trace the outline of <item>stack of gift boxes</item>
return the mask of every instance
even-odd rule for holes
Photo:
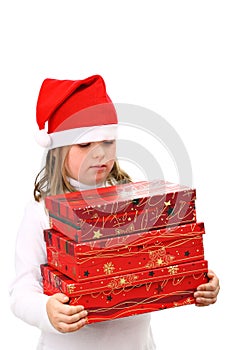
[[[51,220],[51,228],[44,231],[48,263],[41,265],[41,272],[43,280],[44,293],[50,295],[59,292],[66,294],[69,298],[69,305],[83,305],[88,311],[88,319],[90,323],[139,314],[194,303],[193,294],[198,285],[207,282],[207,262],[204,258],[203,236],[205,232],[203,222],[196,222],[196,213],[195,209],[196,191],[188,187],[163,181],[146,181],[46,197],[45,203]]]

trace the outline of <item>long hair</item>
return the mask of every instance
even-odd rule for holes
[[[53,195],[77,191],[69,182],[67,178],[68,174],[66,169],[65,164],[66,157],[71,146],[64,146],[58,148],[52,149],[48,151],[46,158],[45,166],[41,170],[36,177],[34,185],[34,197],[37,202],[49,195]],[[132,181],[130,177],[126,172],[121,169],[119,164],[117,160],[115,160],[113,167],[106,180],[106,184],[113,185],[121,183],[127,183]]]

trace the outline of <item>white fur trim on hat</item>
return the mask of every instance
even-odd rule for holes
[[[112,140],[117,138],[117,132],[118,124],[107,124],[109,125],[96,126],[71,129],[58,132],[52,133],[48,135],[51,141],[50,145],[44,146],[51,149],[68,145],[79,144],[84,143],[101,141],[106,140]]]

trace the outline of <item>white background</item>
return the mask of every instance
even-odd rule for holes
[[[206,256],[210,266],[219,276],[221,283],[221,290],[218,301],[215,305],[205,308],[190,306],[153,313],[152,327],[158,350],[177,349],[181,350],[233,348],[232,333],[232,269],[232,166],[232,130],[231,125],[233,110],[232,98],[233,88],[233,20],[232,2],[223,0],[169,1],[58,1],[43,0],[37,1],[10,1],[1,2],[0,14],[1,36],[1,139],[1,248],[0,261],[1,277],[1,341],[5,349],[13,349],[16,343],[18,349],[29,350],[35,349],[39,332],[14,317],[9,310],[8,288],[14,269],[14,246],[17,230],[25,205],[32,193],[34,177],[40,169],[42,150],[34,141],[35,117],[35,108],[38,92],[43,79],[47,77],[62,79],[81,79],[93,74],[101,74],[105,79],[109,95],[116,102],[137,104],[153,110],[167,120],[176,130],[182,139],[191,159],[194,179],[193,184],[197,191],[197,215],[199,220],[204,220],[206,228],[205,245]]]

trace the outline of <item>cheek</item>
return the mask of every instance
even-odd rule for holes
[[[77,173],[80,169],[82,161],[82,158],[80,154],[76,154],[78,153],[74,151],[76,150],[71,149],[71,150],[67,156],[65,163],[65,166],[67,171],[70,176],[76,176]]]
[[[113,161],[114,163],[116,156],[116,145],[114,144],[108,151],[108,159]]]
[[[114,165],[114,163],[116,159],[116,147],[115,147],[111,149],[108,154],[108,168],[109,172],[111,171]]]

